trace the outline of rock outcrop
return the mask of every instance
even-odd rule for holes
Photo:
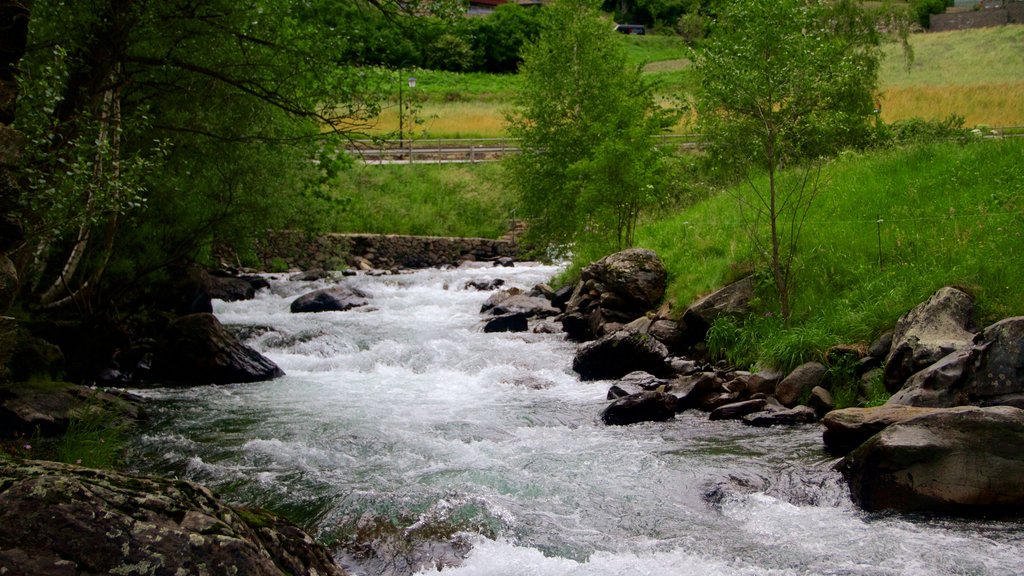
[[[664,345],[649,336],[624,331],[620,331],[592,342],[588,342],[579,348],[573,360],[573,370],[577,372],[582,380],[618,379],[633,371],[643,371],[657,376],[664,375],[667,371],[666,359],[668,352]]]
[[[368,304],[369,295],[357,288],[343,285],[314,291],[303,295],[292,301],[290,308],[291,313],[314,313],[334,311],[345,311],[364,306]]]
[[[193,314],[176,319],[169,324],[159,343],[153,363],[153,378],[177,384],[219,384],[252,382],[270,380],[285,374],[279,367],[263,355],[238,341],[212,314]]]
[[[984,329],[975,339],[973,345],[953,352],[912,376],[897,393],[890,398],[887,404],[933,407],[949,407],[965,405],[991,406],[998,405],[1009,405],[1024,408],[1024,317],[1015,317],[1003,320]]]
[[[667,274],[664,265],[653,251],[634,248],[615,253],[589,265],[581,273],[581,277],[565,306],[565,312],[560,318],[564,329],[570,339],[583,342],[613,333],[655,308],[664,294],[667,284]]]
[[[610,425],[627,425],[642,422],[671,420],[675,415],[675,399],[665,393],[657,391],[644,391],[616,399],[602,411],[601,418],[604,423]]]
[[[102,574],[240,574],[273,576],[290,574],[340,576],[345,573],[333,563],[330,553],[294,524],[264,511],[228,507],[206,488],[187,481],[148,478],[40,461],[13,462],[0,460],[0,573],[9,574],[97,575]]]
[[[43,385],[35,384],[12,384],[0,387],[0,436],[19,435],[29,437],[35,434],[50,436],[65,433],[72,418],[82,416],[88,410],[100,410],[114,418],[119,418],[128,421],[139,421],[147,418],[142,399],[122,392],[110,392],[67,383],[50,383]]]
[[[823,439],[826,450],[832,453],[845,455],[862,444],[873,436],[891,425],[919,416],[932,413],[936,409],[894,405],[873,407],[854,407],[831,411],[821,420],[824,426]]]
[[[1020,516],[1024,511],[1024,453],[1019,449],[1024,442],[1024,411],[1011,407],[960,407],[941,410],[915,417],[887,427],[851,453],[840,463],[839,468],[849,483],[853,500],[868,511],[887,510],[965,515]]]
[[[902,316],[896,325],[890,350],[885,361],[884,383],[890,393],[896,393],[913,374],[933,364],[953,352],[969,347],[973,340],[973,298],[957,288],[945,287],[934,293],[931,297]]]

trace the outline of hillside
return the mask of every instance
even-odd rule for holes
[[[823,169],[821,192],[808,217],[795,270],[794,328],[785,331],[775,315],[777,307],[767,278],[762,279],[762,293],[756,317],[745,327],[746,340],[730,352],[738,362],[790,365],[816,356],[833,343],[867,342],[892,326],[900,315],[943,285],[960,285],[976,296],[981,323],[1024,312],[1024,293],[1017,289],[1024,278],[1024,168],[1018,160],[1024,156],[1024,139],[938,144],[841,157]],[[755,267],[745,224],[740,219],[734,195],[743,189],[722,193],[666,219],[646,224],[638,233],[638,244],[658,252],[670,268],[670,295],[680,306]]]

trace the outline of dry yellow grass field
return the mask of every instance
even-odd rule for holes
[[[913,118],[940,120],[955,114],[964,118],[966,127],[981,125],[992,127],[1024,126],[1024,25],[1009,25],[1000,27],[952,32],[916,34],[909,39],[915,55],[909,67],[900,46],[894,44],[886,45],[879,77],[882,118],[888,122]],[[464,100],[451,102],[433,95],[421,103],[415,113],[415,124],[405,117],[405,134],[417,138],[504,137],[504,114],[508,107],[503,98],[488,94],[486,98],[476,101],[471,94],[463,94]],[[651,62],[644,67],[647,74],[669,74],[684,70],[687,63],[679,53],[675,58]],[[392,106],[381,116],[374,132],[380,135],[398,131],[397,106]],[[672,132],[687,133],[693,118],[684,118]],[[659,57],[671,56],[664,47],[659,45]],[[671,99],[665,98],[662,105],[671,106]]]

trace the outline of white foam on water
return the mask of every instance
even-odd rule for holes
[[[708,422],[706,415],[684,413],[671,422],[607,428],[598,421],[609,382],[580,382],[570,370],[575,345],[554,334],[483,334],[480,307],[491,293],[462,289],[467,280],[501,278],[526,289],[556,273],[555,267],[534,266],[511,269],[434,270],[381,278],[362,276],[343,280],[371,294],[369,307],[336,313],[291,314],[288,305],[301,294],[332,283],[276,281],[250,302],[215,302],[215,314],[288,373],[272,382],[138,391],[154,400],[154,427],[138,440],[133,465],[140,470],[174,474],[209,484],[233,501],[285,511],[325,538],[345,540],[355,527],[398,523],[395,530],[412,538],[466,528],[473,546],[459,566],[443,568],[443,574],[577,575],[603,574],[913,576],[956,574],[987,576],[1024,574],[1024,530],[1019,524],[941,521],[864,514],[851,505],[823,450],[818,427],[755,429],[733,422]]]

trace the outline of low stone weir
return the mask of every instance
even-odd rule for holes
[[[298,268],[303,269],[340,269],[349,266],[357,266],[363,261],[371,267],[379,269],[417,269],[458,265],[466,261],[491,261],[505,257],[516,257],[517,245],[514,241],[493,239],[364,234],[330,234],[311,236],[298,232],[276,232],[268,235],[258,247],[258,255],[265,270]]]

